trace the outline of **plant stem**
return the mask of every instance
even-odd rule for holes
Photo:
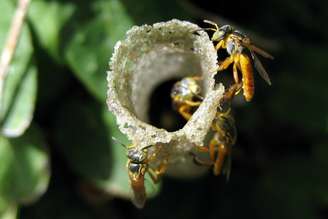
[[[10,65],[10,63],[15,53],[15,52],[19,38],[27,12],[30,1],[31,0],[19,0],[18,3],[10,28],[9,33],[0,58],[0,99],[2,99],[4,84],[6,77],[8,73],[8,69]]]

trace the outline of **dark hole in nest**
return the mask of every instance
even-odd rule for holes
[[[182,128],[185,125],[186,121],[173,107],[171,98],[170,94],[173,86],[176,82],[180,80],[179,78],[175,78],[164,82],[157,87],[152,94],[150,99],[149,116],[150,124],[151,124],[159,128],[163,128],[169,131],[175,131]]]

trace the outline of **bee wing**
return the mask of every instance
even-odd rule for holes
[[[123,147],[127,149],[128,149],[128,146],[115,137],[113,135],[112,138],[113,142],[114,141]]]
[[[232,161],[231,154],[229,155],[228,156],[224,162],[223,173],[224,174],[226,175],[226,181],[228,182],[230,180],[231,170],[231,163]]]
[[[269,76],[267,72],[258,58],[255,54],[255,53],[251,51],[251,53],[254,63],[254,65],[256,69],[259,73],[262,78],[270,85],[271,85],[271,81]]]
[[[253,51],[259,54],[264,57],[273,60],[271,59],[275,59],[274,58],[272,55],[265,51],[259,48],[254,45],[250,44],[251,45],[247,45],[248,48]]]

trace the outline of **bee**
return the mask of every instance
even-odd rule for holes
[[[209,144],[209,147],[204,151],[209,151],[211,161],[215,164],[213,169],[214,175],[220,175],[223,170],[226,175],[228,180],[230,175],[231,159],[231,154],[232,148],[235,144],[237,139],[237,131],[234,117],[231,111],[231,103],[234,96],[240,91],[242,87],[241,83],[231,85],[227,91],[225,91],[224,95],[220,103],[220,109],[217,113],[211,127],[214,134]],[[223,110],[224,105],[228,109],[224,111]],[[225,162],[227,164],[225,169],[224,166]]]
[[[210,161],[205,160],[201,160],[195,153],[190,153],[193,157],[196,164],[212,166],[213,164],[213,171],[214,175],[219,175],[223,172],[226,176],[228,180],[230,176],[231,160],[231,156],[232,148],[235,144],[237,139],[237,131],[234,118],[231,112],[231,108],[230,108],[224,112],[217,112],[216,116],[212,123],[212,127],[211,127],[213,134],[208,146],[204,147],[205,146],[196,146],[197,151],[202,152],[209,153]]]
[[[150,167],[149,163],[157,158],[157,152],[155,151],[151,154],[149,154],[149,148],[154,147],[152,146],[161,147],[158,145],[152,145],[140,148],[135,146],[134,144],[127,146],[119,141],[119,143],[127,149],[127,157],[128,159],[127,164],[128,174],[130,182],[131,187],[134,195],[132,201],[137,208],[143,208],[147,197],[144,182],[146,173],[148,173],[154,183],[158,183],[161,177],[165,172],[167,168],[167,159],[164,159],[156,168]],[[116,139],[113,140],[117,141]]]
[[[228,163],[225,171],[228,178],[230,173],[230,163],[231,147],[236,143],[237,135],[234,118],[231,112],[230,106],[225,112],[217,112],[211,126],[212,132],[214,133],[208,147],[196,146],[199,151],[209,153],[211,162],[201,161],[196,154],[192,154],[197,164],[213,165],[213,171],[215,175],[219,175],[222,171],[224,164]],[[186,77],[175,84],[172,90],[171,95],[174,104],[178,104],[178,111],[188,120],[192,114],[189,109],[192,107],[198,107],[203,99],[200,95],[201,91],[200,86],[196,83],[201,79],[197,77]],[[243,84],[239,83],[231,85],[222,98],[220,105],[229,105],[236,93],[240,91]],[[193,104],[195,99],[198,99],[197,104]],[[181,110],[181,107],[185,107],[187,111]],[[188,103],[192,100],[192,104]]]
[[[201,103],[203,98],[200,95],[201,91],[201,87],[199,82],[201,79],[201,77],[193,76],[195,77],[186,77],[179,81],[175,83],[171,91],[171,96],[173,104],[173,107],[187,120],[189,120],[192,115],[192,110],[198,107]]]
[[[231,112],[231,107],[227,111],[223,112],[217,112],[215,119],[213,120],[212,127],[214,134],[209,144],[208,150],[210,155],[210,159],[213,161],[214,165],[213,171],[215,175],[220,175],[222,171],[223,166],[227,156],[230,160],[232,146],[235,145],[237,137],[237,131],[234,118]],[[228,162],[227,177],[229,177],[230,171],[230,162]]]
[[[242,83],[236,83],[231,85],[230,85],[229,89],[225,91],[225,92],[222,99],[221,99],[219,107],[222,109],[223,106],[228,105],[229,108],[231,105],[232,100],[234,96],[238,94],[242,88]]]
[[[223,171],[226,175],[228,180],[230,175],[231,157],[231,153],[233,145],[235,145],[237,138],[237,130],[235,124],[235,120],[231,111],[231,103],[234,96],[241,90],[242,84],[241,83],[237,84],[232,84],[229,88],[224,94],[223,98],[221,100],[219,108],[213,121],[211,127],[213,135],[209,143],[208,147],[199,146],[195,147],[201,152],[209,153],[210,162],[201,161],[195,154],[193,159],[198,163],[202,164],[213,165],[213,171],[214,175],[220,175]],[[228,108],[225,110],[222,108]]]
[[[254,95],[254,83],[253,66],[257,70],[262,78],[271,86],[271,81],[267,72],[263,66],[259,59],[255,53],[269,59],[273,59],[273,56],[256,46],[252,43],[250,38],[241,32],[229,25],[224,25],[219,28],[217,24],[210,21],[204,20],[204,22],[212,25],[216,28],[206,28],[214,31],[214,32],[211,38],[212,41],[217,43],[215,47],[217,51],[222,48],[226,50],[229,55],[225,60],[221,62],[216,70],[221,71],[228,68],[233,62],[233,75],[235,83],[239,83],[238,69],[241,72],[244,95],[246,101],[251,101]]]

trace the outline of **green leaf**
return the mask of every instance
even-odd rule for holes
[[[0,218],[3,219],[15,219],[17,214],[17,206],[15,204],[11,204],[9,203],[1,197],[0,198]]]
[[[65,41],[64,39],[66,34],[65,26],[70,20],[75,8],[73,4],[67,1],[32,0],[28,12],[28,19],[29,25],[32,35],[35,48],[35,58],[38,68],[38,72],[42,72],[38,77],[38,98],[37,100],[40,113],[49,106],[67,88],[69,82],[72,77],[71,71],[69,71],[65,65],[62,46]]]
[[[130,187],[126,166],[127,159],[126,154],[126,149],[112,140],[112,135],[124,142],[127,143],[126,139],[119,131],[115,124],[114,118],[112,114],[108,112],[106,107],[98,104],[91,104],[87,105],[79,101],[71,101],[61,110],[56,127],[57,133],[57,141],[61,151],[72,169],[83,177],[87,181],[91,182],[99,188],[107,192],[112,195],[125,198],[131,198],[132,193]],[[146,186],[149,197],[153,197],[158,190],[158,186],[147,182],[151,180],[146,180]]]
[[[133,24],[150,24],[157,22],[174,18],[187,18],[186,14],[178,4],[174,0],[162,1],[141,0],[137,2],[130,0],[96,0],[89,3],[83,7],[77,8],[75,15],[72,19],[78,22],[70,24],[75,31],[72,33],[71,38],[65,48],[67,61],[78,78],[86,85],[87,89],[99,99],[104,102],[106,98],[106,70],[108,70],[108,64],[116,42],[123,39],[127,30],[131,28]],[[88,17],[80,17],[83,12]]]
[[[35,104],[36,99],[37,81],[37,71],[34,65],[30,65],[26,71],[21,75],[12,74],[8,76],[5,87],[3,111],[1,125],[1,131],[5,136],[12,137],[16,137],[21,135],[27,129],[31,122],[33,115]]]
[[[17,214],[17,206],[13,204],[11,205],[9,204],[4,200],[0,197],[0,218],[3,219],[15,219]]]
[[[63,31],[65,25],[73,14],[74,9],[73,4],[56,1],[36,0],[32,0],[29,8],[28,17],[31,22],[33,30],[34,30],[38,40],[41,45],[57,62],[61,62],[63,58],[62,59],[61,43]]]
[[[133,23],[127,14],[122,4],[117,0],[109,0],[107,1],[100,0],[96,1],[91,1],[87,6],[88,12],[83,12],[89,16],[87,21],[80,19],[79,28],[74,32],[71,40],[67,46],[66,51],[66,57],[69,64],[78,78],[86,85],[87,89],[101,101],[105,101],[106,97],[106,71],[108,67],[108,63],[115,43],[124,36],[126,31],[131,27]]]
[[[24,133],[24,132],[30,123],[33,115],[36,93],[36,69],[32,63],[31,65],[31,58],[33,51],[30,35],[26,25],[23,28],[17,47],[16,51],[10,66],[7,77],[4,83],[4,90],[2,96],[0,96],[0,125],[1,133],[9,137],[16,137]],[[0,19],[0,48],[2,51],[6,40],[14,10],[11,1],[7,0],[0,1],[0,9],[3,10],[2,19]]]
[[[0,197],[1,197],[11,203],[28,203],[33,201],[43,194],[48,185],[50,175],[48,154],[46,150],[44,142],[41,135],[35,127],[31,127],[24,135],[18,138],[8,139],[9,138],[0,137]]]

